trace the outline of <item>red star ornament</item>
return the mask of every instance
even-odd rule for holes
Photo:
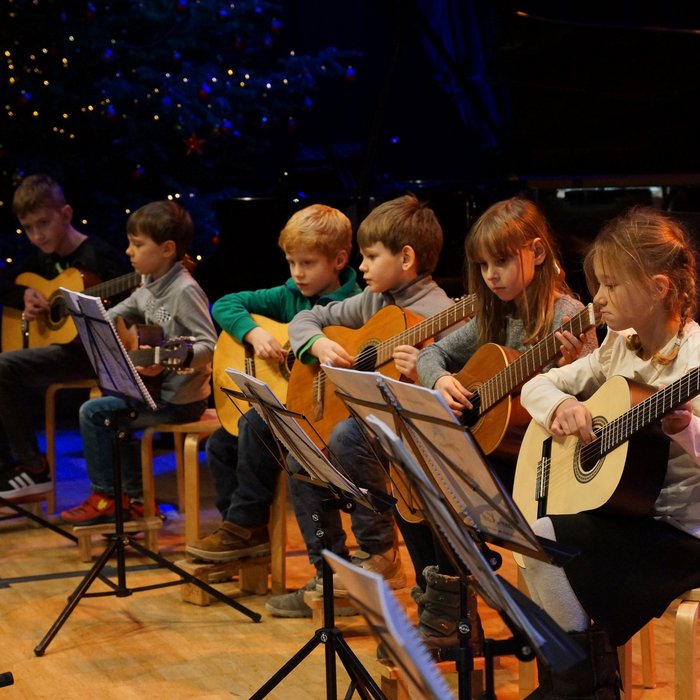
[[[202,146],[206,141],[206,139],[198,137],[194,131],[189,137],[183,140],[186,146],[186,155],[190,155],[195,154],[202,155]]]

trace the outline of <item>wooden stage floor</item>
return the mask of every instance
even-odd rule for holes
[[[37,657],[33,650],[44,637],[89,565],[78,561],[76,545],[46,528],[28,527],[25,519],[0,521],[0,671],[14,674],[15,685],[0,689],[0,700],[59,698],[69,700],[98,697],[104,700],[206,698],[212,700],[248,698],[312,637],[315,627],[311,620],[273,618],[264,611],[266,596],[238,597],[241,604],[263,615],[262,623],[255,623],[238,611],[217,601],[206,608],[182,602],[179,586],[135,593],[126,597],[83,598],[47,648],[44,656]],[[657,668],[657,687],[642,689],[638,643],[635,647],[633,700],[673,700],[673,617],[669,611],[655,625]],[[324,651],[319,647],[267,696],[272,700],[320,699],[325,697]],[[378,683],[381,667],[375,659],[376,642],[360,617],[338,619],[346,641]],[[87,483],[74,445],[58,458],[67,465],[58,483],[59,509],[74,505],[86,495]],[[291,590],[304,584],[312,574],[293,515],[288,511],[287,585]],[[173,562],[184,557],[184,523],[175,509],[170,509],[160,538],[162,554]],[[133,570],[140,565],[153,563],[127,550],[127,585],[135,587],[174,579],[165,569]],[[495,677],[498,700],[517,700],[517,663],[511,658],[501,658]],[[217,524],[206,469],[202,467],[202,521],[205,529]],[[487,635],[496,638],[508,636],[502,620],[480,601],[481,618]],[[163,461],[157,479],[158,496],[173,492],[173,474]],[[507,552],[500,574],[513,582],[515,565]],[[349,681],[338,661],[338,697],[344,697]],[[405,589],[396,594],[414,620],[415,607]],[[403,560],[407,575],[412,574],[409,558],[402,546]],[[97,581],[90,590],[105,590],[105,585]],[[236,583],[230,582],[224,590],[233,591]],[[456,676],[447,679],[456,689]]]

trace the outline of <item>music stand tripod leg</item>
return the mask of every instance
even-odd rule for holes
[[[249,700],[259,700],[265,697],[320,644],[324,644],[326,687],[326,700],[336,700],[337,694],[336,655],[337,654],[350,678],[350,684],[346,698],[350,698],[355,690],[364,698],[376,698],[376,700],[386,700],[385,696],[347,644],[341,632],[335,625],[333,577],[332,570],[324,558],[322,562],[323,592],[323,626],[315,631],[314,636],[300,649],[251,696]],[[338,499],[328,499],[323,502],[323,511],[342,508],[347,511],[353,510],[355,503]],[[326,549],[327,539],[321,514],[313,512],[312,517],[316,530],[316,535],[323,543]]]
[[[122,498],[122,482],[120,452],[120,443],[126,435],[121,423],[134,415],[132,408],[127,408],[116,413],[115,418],[107,421],[107,425],[113,429],[113,476],[115,503],[115,533],[109,536],[109,544],[68,599],[67,604],[42,640],[35,648],[35,655],[42,657],[46,649],[83,597],[100,597],[110,595],[118,597],[126,597],[135,592],[176,585],[187,582],[198,586],[214,597],[245,614],[255,622],[261,622],[261,615],[249,609],[171,563],[163,557],[144,547],[124,532],[124,516]],[[127,545],[181,577],[180,581],[174,581],[134,588],[128,588],[126,580],[126,566],[125,549]],[[102,570],[115,552],[117,563],[117,585],[109,582],[112,590],[106,592],[90,593],[89,588],[98,577],[102,577]]]

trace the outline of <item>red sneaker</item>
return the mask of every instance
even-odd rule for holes
[[[70,523],[76,525],[88,525],[115,522],[115,499],[111,496],[98,492],[94,492],[81,504],[71,509],[61,512],[59,516],[64,522]],[[129,498],[124,496],[123,498],[125,517],[129,511]]]

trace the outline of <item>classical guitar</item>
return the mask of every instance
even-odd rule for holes
[[[115,320],[116,331],[130,358],[135,367],[148,367],[152,365],[163,365],[166,372],[185,373],[191,372],[190,366],[193,355],[192,338],[188,337],[176,337],[164,340],[162,327],[157,325],[143,324],[134,324],[127,327],[123,319],[119,317]],[[141,375],[142,380],[149,392],[156,400],[159,396],[165,372],[152,376]]]
[[[591,413],[596,439],[584,446],[576,436],[556,437],[533,420],[525,434],[516,468],[513,497],[528,523],[547,514],[571,514],[595,509],[630,516],[639,516],[650,512],[663,484],[668,460],[669,439],[662,433],[659,420],[662,416],[700,393],[700,368],[695,368],[659,391],[620,376],[611,376],[584,404]]]
[[[455,375],[462,385],[474,393],[471,401],[474,409],[463,412],[462,421],[469,428],[486,455],[497,451],[500,455],[516,457],[523,432],[530,421],[530,415],[521,407],[517,391],[521,385],[557,357],[560,345],[555,337],[556,332],[569,331],[576,337],[595,325],[593,304],[589,304],[575,316],[539,341],[524,353],[492,343],[485,344],[479,348],[461,370]]]
[[[223,427],[233,435],[238,435],[238,418],[251,407],[248,402],[232,397],[221,391],[221,387],[237,390],[226,372],[227,368],[237,369],[266,382],[282,403],[286,402],[288,382],[294,361],[294,355],[290,348],[287,333],[288,324],[277,322],[261,315],[251,314],[252,319],[275,338],[287,353],[285,360],[281,363],[256,357],[251,345],[240,342],[224,331],[219,335],[214,353],[213,364],[213,378],[215,405],[218,417]]]
[[[452,306],[425,320],[395,305],[389,305],[379,310],[368,322],[358,329],[351,329],[341,326],[326,326],[323,330],[324,335],[340,344],[354,357],[354,369],[362,371],[377,371],[396,380],[400,377],[393,361],[393,354],[396,347],[402,345],[416,346],[474,313],[474,295],[469,295],[460,299]],[[317,364],[308,365],[295,361],[290,375],[287,396],[287,408],[306,417],[306,421],[301,422],[311,440],[321,447],[326,443],[334,426],[349,415],[344,403],[335,393],[331,382]]]
[[[28,321],[20,310],[4,307],[2,319],[2,351],[42,347],[53,343],[64,344],[71,342],[77,337],[77,330],[66,308],[60,287],[105,299],[130,290],[141,284],[141,275],[134,271],[108,281],[98,283],[97,277],[76,268],[69,268],[52,279],[48,280],[34,273],[22,273],[16,279],[17,284],[33,288],[42,293],[49,302],[49,310],[34,320]]]

